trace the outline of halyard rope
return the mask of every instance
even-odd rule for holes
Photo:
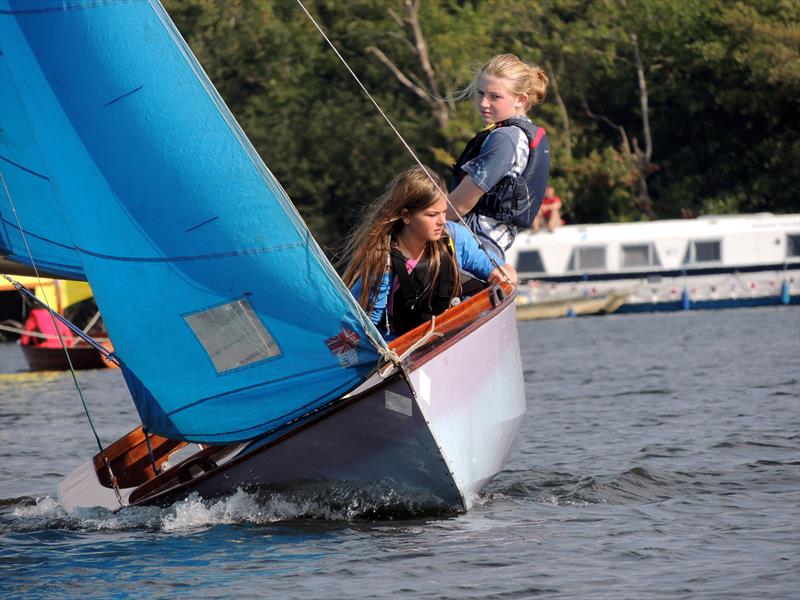
[[[459,222],[466,228],[489,259],[495,268],[499,268],[504,277],[511,283],[510,279],[491,253],[487,251],[484,245],[467,224],[451,202],[447,193],[440,187],[416,154],[355,73],[321,27],[306,8],[301,0],[296,0],[298,4],[311,22],[321,35],[345,67],[361,89],[390,127],[411,156],[423,170],[434,186],[445,199],[458,217]]]

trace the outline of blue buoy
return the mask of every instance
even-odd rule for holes
[[[791,299],[790,292],[790,288],[788,280],[784,280],[781,287],[780,299],[782,304],[786,305],[790,304]]]
[[[686,287],[684,287],[681,294],[681,305],[683,310],[689,310],[691,304],[690,297],[688,291]]]

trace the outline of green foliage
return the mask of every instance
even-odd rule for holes
[[[419,7],[419,21],[434,78],[425,72],[407,17],[414,0],[306,0],[306,6],[420,158],[446,176],[451,163],[480,124],[470,101],[454,99],[470,83],[476,69],[494,53],[511,52],[544,68],[552,80],[547,100],[530,115],[548,131],[551,143],[551,182],[565,203],[566,218],[574,223],[642,219],[651,205],[655,217],[742,211],[796,211],[800,156],[800,5],[794,0],[490,0],[423,0]],[[164,0],[165,6],[269,168],[280,180],[319,241],[333,251],[363,210],[397,172],[413,163],[411,157],[295,2],[284,0]],[[376,53],[383,53],[427,98],[402,83]],[[650,128],[653,155],[646,159],[645,124]],[[637,50],[645,85],[646,109],[636,67]]]

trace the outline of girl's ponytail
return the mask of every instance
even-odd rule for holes
[[[528,92],[529,98],[526,107],[526,111],[532,107],[541,103],[544,99],[546,95],[549,83],[549,79],[543,69],[534,65],[529,65],[529,73],[530,87]]]

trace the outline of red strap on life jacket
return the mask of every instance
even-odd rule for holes
[[[543,127],[538,127],[538,128],[533,140],[529,144],[530,149],[535,149],[536,147],[544,136],[546,132]]]

